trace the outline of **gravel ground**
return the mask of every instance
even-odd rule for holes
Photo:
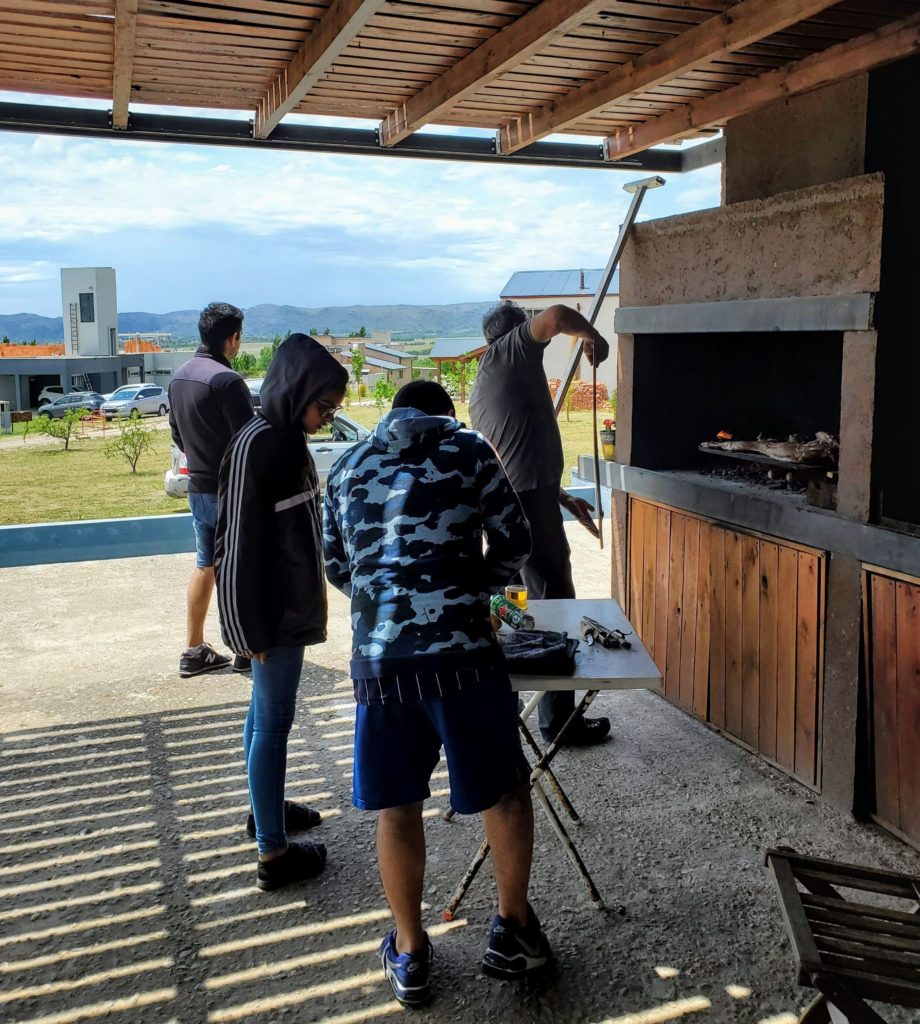
[[[375,867],[372,818],[349,806],[353,707],[347,677],[348,626],[345,601],[332,594],[330,642],[308,652],[290,758],[290,792],[324,811],[325,821],[313,834],[329,846],[328,870],[315,882],[268,895],[254,888],[254,848],[242,832],[247,803],[239,736],[248,697],[248,680],[229,674],[182,682],[175,673],[184,625],[184,588],[192,559],[182,556],[0,570],[0,698],[0,1020],[58,1024],[97,1019],[130,1022],[361,1022],[398,1013],[373,953],[389,922]],[[613,718],[615,739],[603,747],[561,755],[556,770],[585,819],[575,838],[610,909],[593,910],[540,813],[532,897],[558,958],[546,979],[523,986],[484,979],[477,967],[493,906],[492,875],[485,869],[450,926],[439,915],[482,837],[478,819],[440,820],[449,800],[441,764],[428,806],[428,920],[437,949],[436,999],[418,1021],[654,1022],[677,1019],[786,1024],[810,996],[794,982],[794,964],[762,853],[772,844],[902,870],[920,870],[920,857],[878,829],[853,822],[792,781],[652,694],[638,691],[600,695],[594,707]],[[580,595],[603,596],[609,587],[604,558],[574,524],[570,528]],[[906,1023],[915,1016],[887,1010],[887,1020]]]

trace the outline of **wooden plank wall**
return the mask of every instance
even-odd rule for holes
[[[883,824],[895,830],[916,844],[920,842],[920,581],[888,575],[881,571],[867,568],[865,575],[866,667],[870,696],[872,752],[875,781],[876,818]]]
[[[819,786],[821,690],[824,619],[825,554],[821,552],[766,537],[743,533],[682,511],[631,497],[629,507],[629,615],[664,677],[667,698],[747,745],[810,786]]]

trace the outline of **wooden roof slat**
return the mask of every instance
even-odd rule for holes
[[[425,124],[438,119],[439,114],[546,46],[600,7],[596,0],[585,5],[584,0],[545,0],[540,5],[497,33],[430,85],[392,112],[382,121],[379,129],[381,142],[385,147],[394,145]]]
[[[316,85],[335,60],[382,7],[384,0],[334,0],[325,15],[302,43],[289,64],[270,85],[257,106],[254,133],[256,138],[267,138],[285,115],[296,108],[301,99]]]
[[[511,121],[499,130],[499,149],[504,154],[513,153],[559,129],[576,123],[591,112],[621,98],[636,94],[689,68],[711,60],[720,53],[729,53],[768,35],[797,20],[830,5],[834,0],[742,0],[727,13],[709,18],[623,68],[612,72],[588,84],[551,107],[525,119]]]
[[[647,124],[625,136],[614,135],[606,141],[610,159],[618,159],[656,144],[680,137],[684,131],[704,127],[756,109],[774,100],[810,90],[844,77],[850,77],[877,66],[920,51],[920,13],[900,22],[892,23],[877,31],[840,44],[806,59],[714,95]]]
[[[113,97],[112,126],[117,129],[127,128],[135,54],[138,0],[115,0],[115,13],[112,93]]]

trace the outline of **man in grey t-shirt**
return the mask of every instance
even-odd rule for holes
[[[504,302],[490,310],[483,319],[483,334],[490,347],[481,357],[470,403],[471,425],[493,443],[529,520],[533,539],[532,553],[520,575],[533,599],[575,598],[568,543],[564,532],[560,505],[568,508],[593,534],[598,535],[591,517],[592,506],[567,494],[560,486],[564,466],[562,444],[543,363],[544,350],[555,335],[564,334],[584,339],[586,357],[594,365],[608,358],[609,343],[579,313],[563,305],[555,305],[528,320],[522,307]],[[546,740],[553,739],[574,711],[574,692],[548,692],[539,705],[540,728]],[[610,730],[608,718],[580,719],[563,740],[568,745],[585,745],[603,740]]]

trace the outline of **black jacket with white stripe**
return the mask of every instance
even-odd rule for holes
[[[308,404],[324,391],[345,386],[347,371],[323,347],[304,335],[296,334],[285,340],[277,351],[262,385],[260,412],[233,437],[222,461],[219,482],[219,513],[215,543],[215,563],[219,609],[224,641],[234,653],[249,656],[276,646],[300,646],[321,643],[326,639],[327,606],[322,551],[322,505],[315,465],[307,447],[301,423]]]

